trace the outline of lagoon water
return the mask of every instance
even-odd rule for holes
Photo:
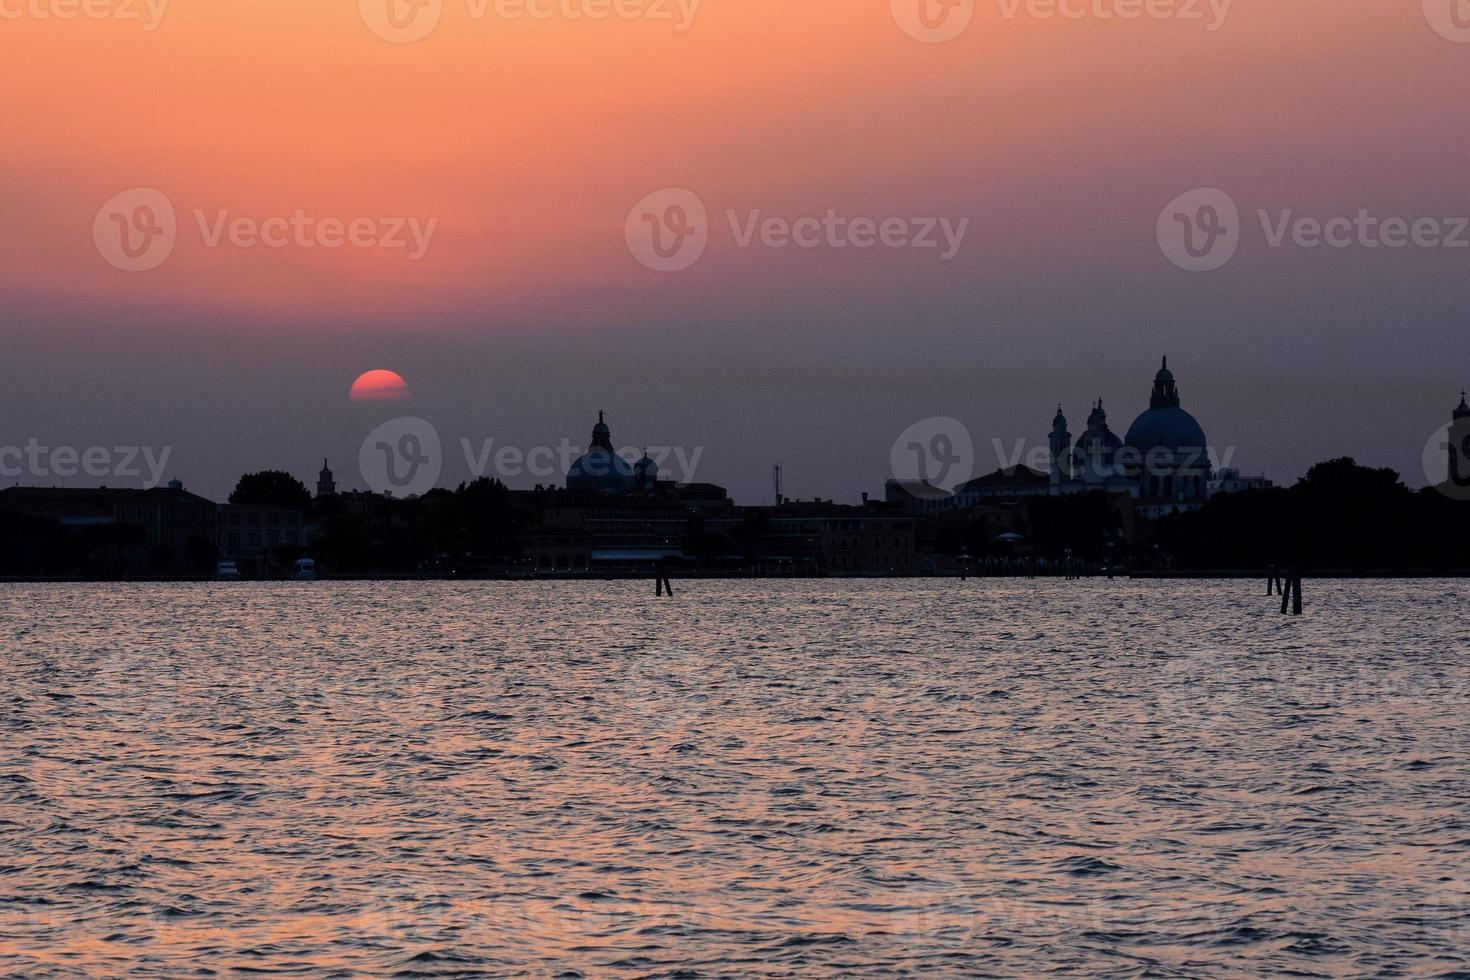
[[[923,581],[682,582],[675,600],[654,601],[651,583],[8,585],[0,593],[0,975],[111,976],[215,975],[644,977],[1102,974],[1111,976],[1470,975],[1470,586],[1460,582],[1307,582],[1307,616],[1281,617],[1261,582]]]

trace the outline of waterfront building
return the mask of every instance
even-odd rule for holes
[[[1211,497],[1221,494],[1270,489],[1276,485],[1264,476],[1243,476],[1237,468],[1222,468],[1210,483],[1209,493]]]
[[[0,489],[0,510],[48,523],[73,542],[96,544],[87,572],[102,575],[141,575],[151,573],[182,573],[204,562],[213,565],[216,504],[186,490],[176,479],[167,486],[147,489],[121,488],[11,487]]]
[[[1138,416],[1121,440],[1110,430],[1101,400],[1094,404],[1084,433],[1074,448],[1066,417],[1059,406],[1050,435],[1050,490],[1053,495],[1097,491],[1136,497],[1136,513],[1147,519],[1156,519],[1172,512],[1199,509],[1209,497],[1213,475],[1206,436],[1196,418],[1183,408],[1176,380],[1165,358],[1154,379],[1149,408]]]
[[[218,505],[218,545],[225,556],[232,558],[255,558],[269,555],[275,548],[282,546],[305,548],[309,545],[315,528],[307,522],[305,514],[295,509],[263,504],[226,504]]]

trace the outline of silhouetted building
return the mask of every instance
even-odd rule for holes
[[[88,573],[139,575],[150,573],[184,573],[199,565],[213,562],[210,556],[215,544],[215,503],[188,491],[175,479],[169,486],[146,489],[118,488],[52,488],[16,486],[0,490],[0,510],[54,522],[65,532],[99,542],[98,552],[89,562]],[[105,534],[107,528],[130,528],[135,534]]]
[[[1446,480],[1441,489],[1455,499],[1463,499],[1470,490],[1470,404],[1467,404],[1466,395],[1463,391],[1459,405],[1454,409],[1446,440],[1447,462]]]
[[[885,485],[885,501],[902,509],[904,513],[912,515],[929,515],[974,508],[995,500],[1047,495],[1051,492],[1048,475],[1022,465],[996,469],[991,473],[964,483],[947,493],[926,482],[888,480]]]
[[[260,504],[224,504],[218,506],[218,546],[228,558],[247,558],[265,555],[282,546],[305,548],[310,542],[311,531],[302,512],[292,509]]]
[[[1048,442],[1051,454],[1051,493],[1058,494],[1098,491],[1135,497],[1139,515],[1153,520],[1172,512],[1198,509],[1207,500],[1213,475],[1207,440],[1197,420],[1182,407],[1176,382],[1165,357],[1155,379],[1148,409],[1137,417],[1121,441],[1109,428],[1101,400],[1093,405],[1086,431],[1073,448],[1066,417],[1059,406]]]
[[[828,500],[785,501],[779,506],[739,508],[746,524],[753,527],[752,564],[759,570],[848,577],[867,576],[907,576],[919,574],[914,517],[904,514],[901,508],[871,500],[861,505],[840,505]]]
[[[1272,489],[1275,483],[1263,476],[1245,477],[1238,469],[1222,468],[1210,483],[1210,496],[1256,490]]]
[[[638,488],[632,467],[615,450],[611,441],[610,429],[605,420],[605,412],[599,412],[599,420],[593,430],[589,450],[571,465],[567,478],[568,490],[613,494],[631,494]]]
[[[328,466],[328,461],[324,457],[323,466],[318,477],[316,493],[316,497],[325,497],[335,495],[337,491],[337,487],[332,470]]]

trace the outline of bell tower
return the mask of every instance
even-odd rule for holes
[[[317,483],[317,497],[330,496],[336,494],[336,486],[333,473],[328,466],[328,461],[324,458],[323,465]]]
[[[1172,408],[1178,408],[1181,404],[1174,377],[1167,364],[1167,355],[1162,360],[1161,370],[1156,374],[1150,405],[1151,409]]]
[[[1461,401],[1453,413],[1452,421],[1447,434],[1448,467],[1447,474],[1449,485],[1458,488],[1470,487],[1470,404],[1467,404],[1466,395],[1463,391]]]
[[[1049,439],[1049,446],[1051,459],[1050,474],[1051,494],[1059,494],[1063,483],[1072,480],[1071,459],[1071,435],[1067,430],[1067,421],[1059,404]]]

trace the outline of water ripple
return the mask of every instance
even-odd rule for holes
[[[252,973],[292,976],[1011,976],[1470,975],[1470,589],[1449,583],[1375,582],[1310,583],[1308,617],[1281,617],[1255,583],[981,582],[697,582],[659,603],[638,583],[5,586],[0,594],[0,973],[35,977]]]

